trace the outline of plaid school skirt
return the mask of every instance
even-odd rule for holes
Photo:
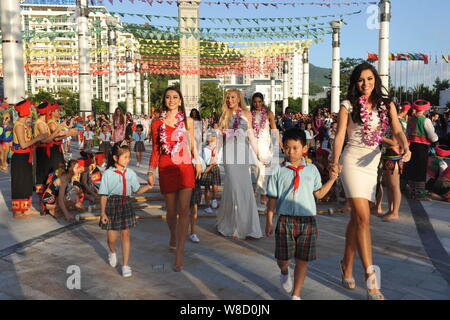
[[[202,194],[202,190],[200,185],[198,181],[197,181],[195,185],[195,187],[192,191],[190,202],[190,206],[194,206],[195,204],[200,205]]]
[[[202,174],[202,175],[199,182],[201,186],[205,186],[220,185],[221,183],[220,170],[218,166],[214,166],[209,172]]]
[[[130,229],[136,226],[136,218],[130,197],[125,197],[117,195],[113,195],[108,197],[106,205],[106,214],[110,221],[106,224],[103,224],[101,219],[99,225],[103,230],[114,230],[118,231],[121,230]]]
[[[140,141],[136,141],[138,142],[135,142],[134,148],[134,152],[144,152],[146,151],[145,148],[144,142]]]

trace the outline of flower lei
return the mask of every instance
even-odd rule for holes
[[[163,150],[165,154],[171,155],[171,157],[179,152],[180,146],[183,139],[184,120],[184,116],[182,112],[178,112],[176,116],[177,122],[175,125],[175,129],[177,134],[175,139],[176,143],[172,148],[168,142],[167,128],[164,120],[163,123],[160,127],[160,142]],[[163,111],[161,115],[161,120],[167,119],[167,111]]]
[[[372,132],[370,123],[372,120],[372,112],[369,113],[367,106],[367,99],[365,96],[361,96],[358,101],[361,106],[361,118],[363,122],[363,125],[361,129],[363,143],[369,146],[373,146],[382,142],[384,134],[388,128],[389,124],[389,119],[387,116],[387,108],[383,107],[379,115],[379,124],[376,130]]]
[[[238,108],[236,112],[233,124],[233,130],[234,131],[228,130],[227,131],[226,137],[228,138],[237,136],[237,131],[239,127],[240,120],[242,112],[242,109]]]
[[[263,105],[261,112],[261,118],[259,123],[257,123],[256,118],[256,110],[252,111],[252,125],[255,132],[256,139],[257,138],[259,138],[262,128],[264,128],[267,120],[267,108],[264,106]]]

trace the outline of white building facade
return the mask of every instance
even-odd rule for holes
[[[77,71],[68,66],[78,66],[78,40],[76,10],[76,5],[21,4],[21,8],[24,49],[24,63],[27,69],[25,90],[27,94],[36,94],[41,89],[54,92],[66,89],[79,93],[79,79]],[[90,33],[90,63],[97,66],[97,72],[91,73],[92,98],[109,102],[108,51],[108,28],[107,21],[113,20],[120,27],[121,21],[109,13],[104,6],[91,6],[92,12],[89,13],[89,30],[102,30]],[[125,52],[128,46],[134,53],[138,51],[139,43],[131,33],[117,31],[117,44],[116,48],[117,56],[118,101],[126,101]],[[0,63],[2,63],[1,54]]]

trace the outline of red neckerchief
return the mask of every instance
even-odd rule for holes
[[[294,180],[294,191],[295,193],[298,189],[300,185],[300,171],[304,169],[306,167],[303,165],[299,166],[298,168],[290,165],[286,166],[290,169],[294,170],[296,174]]]
[[[124,200],[127,194],[125,193],[127,193],[126,182],[126,170],[127,172],[126,168],[123,173],[121,171],[117,170],[113,171],[121,175],[123,179],[122,178],[123,184],[123,192],[122,196],[124,197],[123,201]]]

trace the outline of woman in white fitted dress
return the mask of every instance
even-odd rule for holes
[[[225,174],[224,185],[224,190],[220,206],[217,212],[217,229],[219,233],[225,236],[234,237],[241,239],[250,238],[263,238],[256,202],[253,191],[250,174],[251,155],[250,154],[250,144],[260,160],[257,148],[257,144],[252,131],[252,117],[245,105],[242,94],[238,89],[231,89],[227,91],[219,124],[219,128],[224,132],[223,145],[223,161]]]
[[[264,104],[264,98],[261,92],[257,92],[253,94],[251,102],[252,124],[254,135],[257,141],[259,153],[264,160],[269,161],[273,158],[274,152],[279,145],[282,149],[281,139],[276,126],[273,112],[269,110]],[[257,205],[259,211],[266,211],[266,203],[267,201],[266,194],[269,170],[263,162],[256,160],[253,166],[256,177],[256,183]],[[276,134],[277,141],[276,145],[272,145],[271,129],[273,134]]]
[[[346,230],[346,241],[344,257],[340,264],[342,275],[342,285],[349,290],[355,288],[355,281],[352,275],[356,250],[358,250],[365,271],[365,278],[368,284],[367,297],[372,300],[383,300],[384,296],[380,292],[376,274],[372,264],[372,250],[370,230],[370,209],[369,202],[375,202],[377,178],[377,170],[381,154],[379,145],[383,140],[384,133],[389,126],[400,143],[404,154],[403,161],[408,162],[411,155],[406,137],[399,122],[395,106],[383,92],[381,80],[375,68],[370,63],[363,63],[354,69],[350,78],[347,99],[341,103],[338,119],[338,128],[335,139],[335,146],[330,164],[330,170],[337,171],[341,170],[341,176],[347,199],[351,206],[351,218]],[[339,161],[346,133],[348,138],[348,142]]]

